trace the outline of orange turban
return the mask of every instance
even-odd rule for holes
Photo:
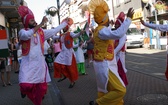
[[[88,5],[88,6],[90,13],[94,15],[94,19],[96,23],[100,25],[105,23],[109,21],[109,17],[108,14],[109,8],[107,4],[104,0],[91,0]]]

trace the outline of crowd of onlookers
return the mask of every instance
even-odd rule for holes
[[[61,44],[59,40],[57,39],[55,39],[55,40],[51,38],[47,40],[44,42],[44,54],[46,62],[50,71],[54,70],[53,69],[53,64],[54,60],[60,52],[61,50]],[[83,49],[83,53],[85,57],[86,60],[87,58],[86,63],[88,68],[92,62],[93,58],[93,49],[94,45],[93,42],[94,44],[93,40],[92,33],[91,30],[88,38],[88,40],[86,40],[86,42],[82,49]]]
[[[0,57],[0,65],[1,79],[4,87],[6,87],[8,85],[12,85],[12,83],[10,81],[10,72],[13,71],[16,73],[19,73],[19,64],[21,63],[22,53],[21,49],[19,43],[20,45],[19,39],[16,37],[11,37],[8,43],[9,56],[7,57]],[[50,38],[44,42],[44,54],[46,62],[48,66],[50,72],[53,71],[53,66],[54,60],[57,56],[61,50],[61,44],[59,40],[58,39],[54,40]],[[86,63],[88,68],[89,67],[91,62],[92,62],[93,48],[93,41],[92,34],[90,31],[89,37],[84,46],[82,49],[83,49],[83,53],[86,60],[85,65]],[[6,75],[6,80],[5,77],[5,73]]]
[[[2,82],[4,87],[7,87],[5,86],[10,85],[11,87],[12,83],[10,81],[11,76],[10,75],[11,71],[14,71],[15,73],[19,73],[19,66],[18,57],[19,59],[18,55],[18,51],[21,51],[17,49],[17,45],[19,42],[18,43],[18,38],[14,37],[13,37],[9,40],[8,45],[8,49],[9,53],[8,55],[10,56],[6,57],[0,57],[0,68],[1,76],[0,74]],[[6,73],[6,77],[5,75]]]

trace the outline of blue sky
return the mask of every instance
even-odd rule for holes
[[[42,19],[45,14],[45,10],[52,6],[53,6],[57,7],[56,0],[24,0],[27,4],[30,9],[31,9],[34,14],[36,22],[39,24],[40,23]]]

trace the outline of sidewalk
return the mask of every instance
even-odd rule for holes
[[[152,54],[161,52],[165,52],[166,50],[152,49],[144,48],[140,48],[142,50],[139,50],[139,48],[130,48],[131,49],[127,49],[126,51],[131,53],[144,54]]]
[[[21,97],[19,88],[18,79],[18,74],[14,73],[14,71],[11,71],[11,80],[12,86],[2,87],[2,83],[0,80],[0,105],[33,105],[33,104],[27,97],[23,99]],[[59,98],[57,98],[57,93],[55,93],[56,91],[55,92],[55,87],[53,87],[54,85],[53,86],[52,82],[48,84],[48,90],[47,94],[46,94],[44,99],[42,103],[42,105],[61,105],[59,101]]]

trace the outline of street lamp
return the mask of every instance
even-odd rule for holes
[[[58,21],[60,25],[60,2],[61,1],[57,0],[57,4],[58,12],[57,11],[58,17]]]
[[[58,11],[57,15],[58,13],[58,21],[60,25],[60,0],[57,0],[57,5]],[[70,4],[71,2],[71,0],[65,0],[63,1],[67,4]]]
[[[141,0],[145,3],[148,3],[149,0]]]

